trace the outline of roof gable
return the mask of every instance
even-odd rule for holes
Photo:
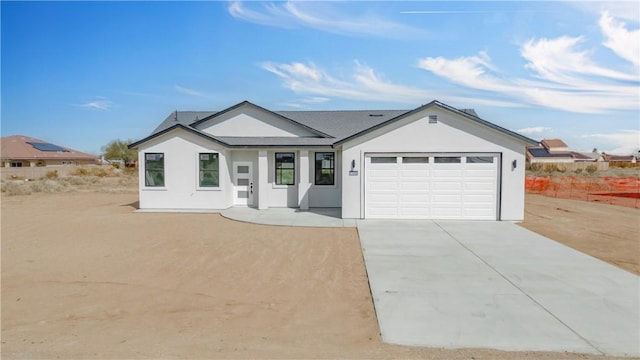
[[[220,112],[211,115],[201,120],[194,122],[191,126],[197,129],[215,136],[234,137],[319,137],[324,138],[331,137],[327,134],[279,114],[245,101]]]
[[[512,138],[522,143],[530,145],[538,145],[537,141],[529,138],[522,135],[499,126],[488,121],[482,119],[475,114],[475,111],[463,111],[444,104],[437,101],[433,101],[429,103],[407,112],[401,114],[395,117],[359,132],[336,142],[336,145],[339,145],[371,132],[389,125],[413,115],[423,112],[433,107],[435,107],[458,115],[463,118],[494,130],[501,134]]]

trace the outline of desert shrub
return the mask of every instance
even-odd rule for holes
[[[574,173],[578,175],[582,174],[583,170],[582,168],[578,168],[574,170]]]
[[[103,167],[95,167],[78,167],[74,169],[70,172],[70,175],[83,177],[86,176],[103,177],[112,176],[114,175],[111,170],[112,168],[107,169]]]
[[[100,180],[97,176],[92,176],[86,175],[88,176],[75,176],[62,179],[64,183],[68,184],[69,185],[79,186],[84,185],[94,184]]]
[[[53,180],[48,179],[44,180],[34,181],[30,183],[32,192],[53,193],[60,192],[64,190],[65,186],[60,182]]]
[[[30,195],[32,192],[31,188],[27,182],[23,181],[2,181],[0,184],[0,191],[5,194],[10,196],[19,195]]]
[[[550,164],[544,164],[544,171],[548,173],[552,173],[557,172],[564,173],[566,170],[566,168],[562,167],[560,167],[556,164],[552,164],[554,163]]]
[[[83,167],[78,167],[70,171],[70,175],[75,176],[87,176],[89,175],[89,171],[87,168]]]
[[[59,177],[58,172],[57,170],[51,170],[53,171],[49,171],[45,174],[45,178],[48,179],[57,179]]]
[[[595,173],[598,169],[596,165],[588,165],[585,169],[587,173],[591,174]]]
[[[633,168],[640,167],[640,163],[622,162],[609,162],[609,167],[612,168]]]

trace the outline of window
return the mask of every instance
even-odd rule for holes
[[[403,163],[413,164],[428,163],[429,163],[429,157],[403,157],[402,160]]]
[[[145,186],[150,187],[162,187],[165,185],[164,176],[164,153],[145,153]]]
[[[11,167],[23,167],[23,163],[21,162],[11,162],[10,168]]]
[[[437,163],[461,163],[461,157],[435,157],[434,162]]]
[[[315,185],[335,185],[335,152],[315,152]]]
[[[397,163],[397,158],[395,157],[371,157],[371,163],[374,164],[394,163]]]
[[[494,157],[490,156],[467,156],[466,159],[466,163],[493,163],[493,161]]]
[[[275,181],[276,185],[295,185],[295,153],[275,153]]]
[[[199,187],[219,187],[219,162],[217,153],[199,153]]]

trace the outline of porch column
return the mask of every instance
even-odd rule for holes
[[[258,191],[258,209],[263,210],[268,208],[268,165],[267,150],[259,150],[258,155],[258,185],[257,189]]]
[[[309,175],[310,171],[309,166],[309,150],[299,150],[299,177],[298,194],[299,210],[309,210],[309,195],[308,193],[311,186]]]

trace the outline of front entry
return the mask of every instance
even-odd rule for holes
[[[252,166],[252,162],[233,162],[233,172],[234,194],[234,205],[243,205],[248,206],[253,205],[253,187]]]

